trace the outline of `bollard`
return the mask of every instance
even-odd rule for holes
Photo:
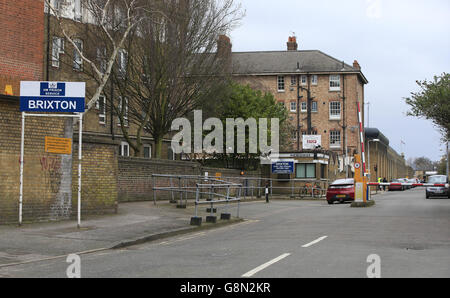
[[[199,192],[199,188],[197,183],[196,197],[195,204],[195,215],[196,216],[192,217],[191,216],[190,225],[193,225],[200,226],[202,222],[202,217],[198,217],[198,208]]]

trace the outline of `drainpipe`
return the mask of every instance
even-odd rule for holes
[[[50,54],[49,55],[50,47],[50,8],[48,8],[47,15],[47,28],[46,32],[47,36],[46,53],[46,71],[45,80],[48,81],[49,81],[49,68],[50,58],[49,60]]]
[[[306,76],[307,80],[308,87],[307,90],[307,131],[308,135],[311,135],[312,133],[312,113],[311,109],[312,105],[312,101],[310,87],[310,76],[308,72]]]
[[[346,178],[349,178],[348,167],[347,160],[348,162],[348,154],[347,139],[347,135],[346,127],[347,129],[346,116],[346,105],[345,86],[345,81],[346,77],[344,73],[343,76],[343,89],[342,93],[343,107],[343,127],[342,125],[343,131],[344,146],[345,154],[345,160],[344,164],[346,169]]]

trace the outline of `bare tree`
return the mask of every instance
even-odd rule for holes
[[[231,45],[226,35],[243,16],[240,6],[235,5],[234,0],[166,0],[147,2],[145,17],[139,24],[124,44],[126,63],[112,73],[111,79],[122,100],[115,103],[114,107],[121,125],[124,137],[134,150],[136,155],[140,155],[142,148],[141,134],[145,132],[151,134],[155,142],[155,158],[161,158],[163,137],[168,135],[173,120],[187,115],[192,111],[206,105],[213,105],[220,92],[228,82],[228,78],[231,73]],[[136,134],[131,139],[125,126],[126,122],[133,123],[136,128]]]
[[[145,3],[148,1],[130,0],[83,0],[82,3],[83,10],[88,13],[83,21],[91,24],[83,27],[88,29],[89,33],[96,36],[95,40],[104,45],[104,50],[102,59],[96,59],[86,54],[74,38],[73,25],[66,21],[66,17],[71,14],[75,8],[72,9],[73,1],[55,0],[45,0],[46,7],[47,11],[56,17],[59,28],[65,38],[73,47],[82,61],[88,65],[86,69],[92,76],[95,80],[97,84],[95,90],[88,100],[86,111],[90,110],[98,100],[109,79],[120,49],[122,48],[130,33],[145,17]]]

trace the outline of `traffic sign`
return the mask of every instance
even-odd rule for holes
[[[21,81],[20,86],[20,111],[25,112],[85,112],[85,82],[50,82],[28,81]]]

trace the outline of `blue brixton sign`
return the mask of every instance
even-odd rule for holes
[[[20,111],[25,112],[85,112],[85,82],[50,82],[28,81],[22,81],[20,91]]]

